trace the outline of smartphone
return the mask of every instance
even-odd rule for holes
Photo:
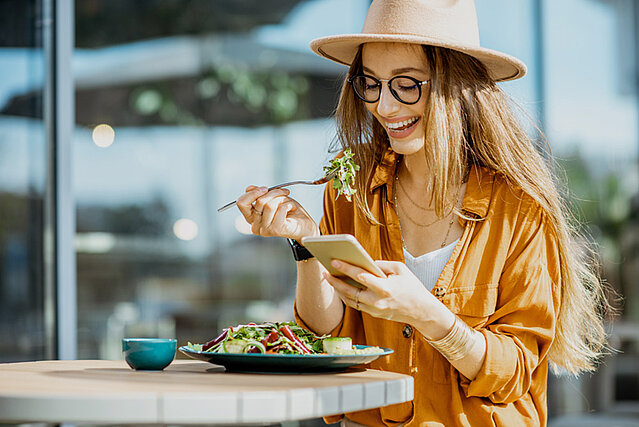
[[[354,265],[358,266],[379,277],[386,277],[383,271],[376,265],[374,261],[353,235],[347,234],[338,234],[334,235],[325,235],[314,237],[308,237],[302,238],[302,245],[308,249],[332,275],[339,277],[348,283],[360,289],[365,286],[346,276],[330,265],[333,259],[341,260]]]

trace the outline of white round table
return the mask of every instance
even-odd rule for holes
[[[413,400],[413,378],[406,375],[365,369],[329,374],[249,374],[225,372],[223,367],[199,361],[177,360],[163,371],[133,371],[124,361],[79,360],[75,361],[46,361],[0,364],[0,422],[17,423],[24,422],[134,424],[268,424],[312,418],[385,406]]]

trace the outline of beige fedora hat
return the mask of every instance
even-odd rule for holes
[[[345,65],[351,64],[360,45],[369,42],[399,42],[437,46],[459,51],[474,57],[483,63],[495,81],[503,81],[516,79],[525,75],[527,70],[526,65],[520,60],[512,56],[480,46],[479,33],[474,0],[373,0],[366,17],[361,33],[329,36],[316,39],[310,42],[311,49],[320,56]]]

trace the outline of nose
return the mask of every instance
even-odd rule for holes
[[[395,98],[390,91],[389,84],[381,84],[381,91],[379,100],[378,100],[376,108],[378,113],[383,116],[387,117],[391,116],[398,111],[401,107],[400,103]]]

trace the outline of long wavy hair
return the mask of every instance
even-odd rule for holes
[[[603,323],[604,314],[612,311],[607,301],[605,288],[598,276],[595,253],[579,234],[579,224],[571,214],[566,199],[561,196],[551,170],[551,157],[547,142],[539,130],[539,140],[533,141],[519,121],[510,99],[490,77],[483,64],[471,56],[445,48],[423,46],[431,74],[430,91],[424,115],[426,127],[425,141],[427,166],[433,171],[430,186],[433,190],[432,199],[437,215],[442,216],[448,202],[447,195],[450,187],[459,184],[471,164],[489,168],[502,174],[510,185],[517,186],[539,203],[547,214],[558,243],[561,274],[561,305],[559,311],[555,337],[549,355],[555,372],[562,368],[572,374],[595,369],[597,360],[606,348],[606,334]],[[335,114],[338,131],[337,143],[353,151],[355,162],[361,166],[357,175],[354,202],[372,223],[379,223],[370,211],[367,200],[368,184],[374,168],[380,162],[389,145],[387,133],[355,95],[350,84],[345,79]],[[349,70],[348,77],[362,71],[361,47]]]

